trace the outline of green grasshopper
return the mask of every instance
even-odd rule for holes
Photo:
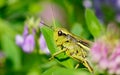
[[[88,54],[88,53],[90,50],[90,48],[89,48],[91,44],[91,42],[86,40],[81,39],[70,33],[65,29],[63,28],[58,28],[54,29],[54,40],[58,48],[59,49],[61,49],[57,51],[59,52],[54,53],[49,60],[55,59],[54,58],[54,57],[64,52],[67,56],[76,60],[81,63],[87,68],[89,68],[87,69],[91,72],[93,72],[93,70],[91,66],[89,64],[86,58]],[[75,67],[76,69],[79,65],[78,63],[77,66]]]
[[[62,53],[65,53],[67,56],[76,60],[80,63],[81,63],[91,72],[93,72],[93,69],[89,64],[86,58],[88,55],[89,50],[90,52],[90,46],[92,43],[90,41],[84,40],[74,35],[69,32],[64,28],[56,28],[55,25],[55,21],[53,18],[54,29],[53,27],[54,33],[54,40],[56,45],[59,50],[55,53],[53,54],[49,60],[55,59],[53,58]],[[78,63],[75,68],[76,68],[80,65]],[[49,26],[45,24],[41,22],[43,24],[44,24],[44,25],[49,27]],[[53,13],[52,15],[54,16]]]

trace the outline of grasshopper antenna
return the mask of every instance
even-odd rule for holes
[[[48,27],[50,27],[48,25],[41,21],[40,22],[40,23]]]
[[[50,27],[50,26],[44,23],[44,19],[41,15],[41,19],[40,24],[44,25],[45,26]]]
[[[54,29],[55,27],[56,29],[56,25],[54,15],[53,10],[53,6],[51,4],[51,12],[52,18],[51,16],[53,24],[54,25],[50,26],[44,23],[44,18],[41,16],[41,18],[43,21],[40,21],[40,23],[46,26]]]
[[[56,28],[56,25],[54,15],[53,8],[51,4],[51,11],[53,23],[53,27]]]
[[[52,28],[52,26],[50,26],[44,23],[44,21],[40,21],[40,25],[41,24],[50,28]]]
[[[40,22],[40,23],[50,28],[53,26],[50,26],[41,21]]]

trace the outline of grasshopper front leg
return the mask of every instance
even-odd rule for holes
[[[53,58],[61,53],[65,52],[67,50],[63,49],[65,50],[61,50],[53,54],[49,59],[50,60],[55,59]]]
[[[80,64],[78,63],[75,67],[76,70],[78,68]]]

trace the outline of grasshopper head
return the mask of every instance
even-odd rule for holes
[[[61,44],[62,44],[67,40],[66,36],[68,36],[66,35],[70,33],[65,29],[63,28],[56,28],[54,31],[54,39],[56,43],[60,45]]]

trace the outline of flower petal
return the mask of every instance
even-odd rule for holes
[[[41,50],[47,54],[49,54],[50,53],[48,48],[47,47],[46,42],[43,35],[41,33],[39,41],[40,47]]]
[[[21,47],[24,42],[24,38],[20,35],[16,35],[15,41],[16,39],[16,43],[19,47],[20,45]]]
[[[28,35],[25,39],[25,41],[22,47],[25,52],[32,52],[34,49],[35,44],[34,37],[31,33],[30,35]]]

